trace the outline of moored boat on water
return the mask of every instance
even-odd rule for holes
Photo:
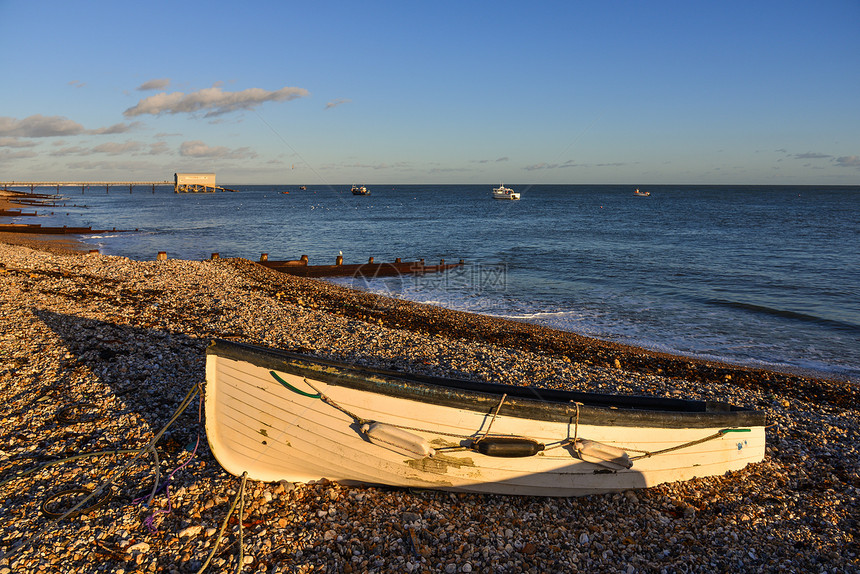
[[[513,189],[505,187],[501,182],[499,187],[493,189],[493,199],[512,200],[520,200],[520,193],[513,191]]]
[[[640,191],[639,188],[635,188],[634,195],[637,196],[646,197],[650,196],[650,192],[646,191]]]
[[[228,472],[256,480],[308,482],[325,478],[333,481],[514,495],[575,496],[647,487],[663,483],[722,474],[764,459],[766,418],[764,413],[721,403],[571,392],[439,378],[360,367],[269,348],[217,340],[207,349],[205,400],[207,437],[214,456]]]
[[[351,189],[352,195],[370,195],[370,191],[366,187],[365,185],[357,186],[359,185],[352,185]]]

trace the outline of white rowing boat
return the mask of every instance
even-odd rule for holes
[[[721,403],[581,393],[445,379],[358,367],[267,348],[217,340],[207,349],[205,400],[207,438],[214,456],[228,472],[262,481],[314,482],[318,480],[517,495],[575,496],[648,487],[663,483],[724,474],[764,459],[766,414]]]

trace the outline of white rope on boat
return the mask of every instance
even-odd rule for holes
[[[496,408],[491,420],[487,428],[487,429],[481,437],[474,442],[476,443],[486,438],[490,431],[502,406],[507,398],[507,393],[503,394],[499,403]]]
[[[641,455],[630,458],[631,461],[639,460],[645,458],[649,458],[653,456],[670,452],[719,438],[730,432],[750,432],[751,429],[721,429],[721,430],[704,438],[688,442],[683,444],[652,452],[633,449],[624,449],[645,453]]]
[[[303,378],[304,382],[314,390],[319,396],[318,398],[327,404],[349,416],[354,422],[360,426],[374,422],[374,421],[360,417],[349,411],[318,390],[307,378]]]
[[[667,448],[652,452],[629,448],[606,445],[592,441],[587,442],[596,445],[605,446],[613,450],[638,452],[643,454],[633,457],[628,457],[630,462],[678,450],[719,438],[730,432],[750,432],[750,429],[724,429],[706,437]],[[501,398],[494,412],[486,431],[477,439],[472,439],[473,435],[467,435],[427,429],[391,423],[382,423],[399,429],[473,440],[473,446],[487,437],[507,396],[506,392]],[[573,438],[567,438],[543,450],[549,450],[568,446],[572,446],[572,450],[581,458],[582,441],[578,437],[580,413],[580,408],[584,403],[571,400],[575,407],[574,428]],[[362,418],[343,407],[317,389],[308,379],[304,377],[303,381],[316,392],[321,400],[350,417],[360,426],[380,422]],[[434,450],[471,450],[470,447],[440,447]],[[271,373],[280,381],[276,374]],[[503,436],[515,436],[513,435],[499,435]]]

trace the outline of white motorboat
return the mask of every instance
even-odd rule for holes
[[[510,200],[520,200],[520,193],[514,191],[510,188],[505,187],[502,183],[498,188],[493,189],[493,199]]]

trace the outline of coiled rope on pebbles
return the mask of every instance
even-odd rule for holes
[[[8,559],[30,546],[50,531],[62,520],[89,511],[105,503],[110,494],[108,488],[137,461],[147,453],[154,452],[156,444],[164,434],[187,408],[201,390],[201,385],[197,384],[192,387],[169,420],[154,436],[146,445],[138,449],[128,449],[83,453],[41,465],[32,469],[18,473],[12,477],[0,482],[0,487],[31,474],[52,466],[79,459],[107,455],[134,454],[130,461],[108,476],[101,484],[90,492],[86,489],[73,489],[79,494],[90,493],[70,509],[62,513],[49,510],[44,514],[50,518],[43,527],[27,538],[21,541],[6,554],[0,553],[0,559]],[[54,495],[42,504],[43,511],[50,501],[63,495],[71,495],[72,491],[65,491]],[[91,503],[92,499],[96,499],[95,503]]]

